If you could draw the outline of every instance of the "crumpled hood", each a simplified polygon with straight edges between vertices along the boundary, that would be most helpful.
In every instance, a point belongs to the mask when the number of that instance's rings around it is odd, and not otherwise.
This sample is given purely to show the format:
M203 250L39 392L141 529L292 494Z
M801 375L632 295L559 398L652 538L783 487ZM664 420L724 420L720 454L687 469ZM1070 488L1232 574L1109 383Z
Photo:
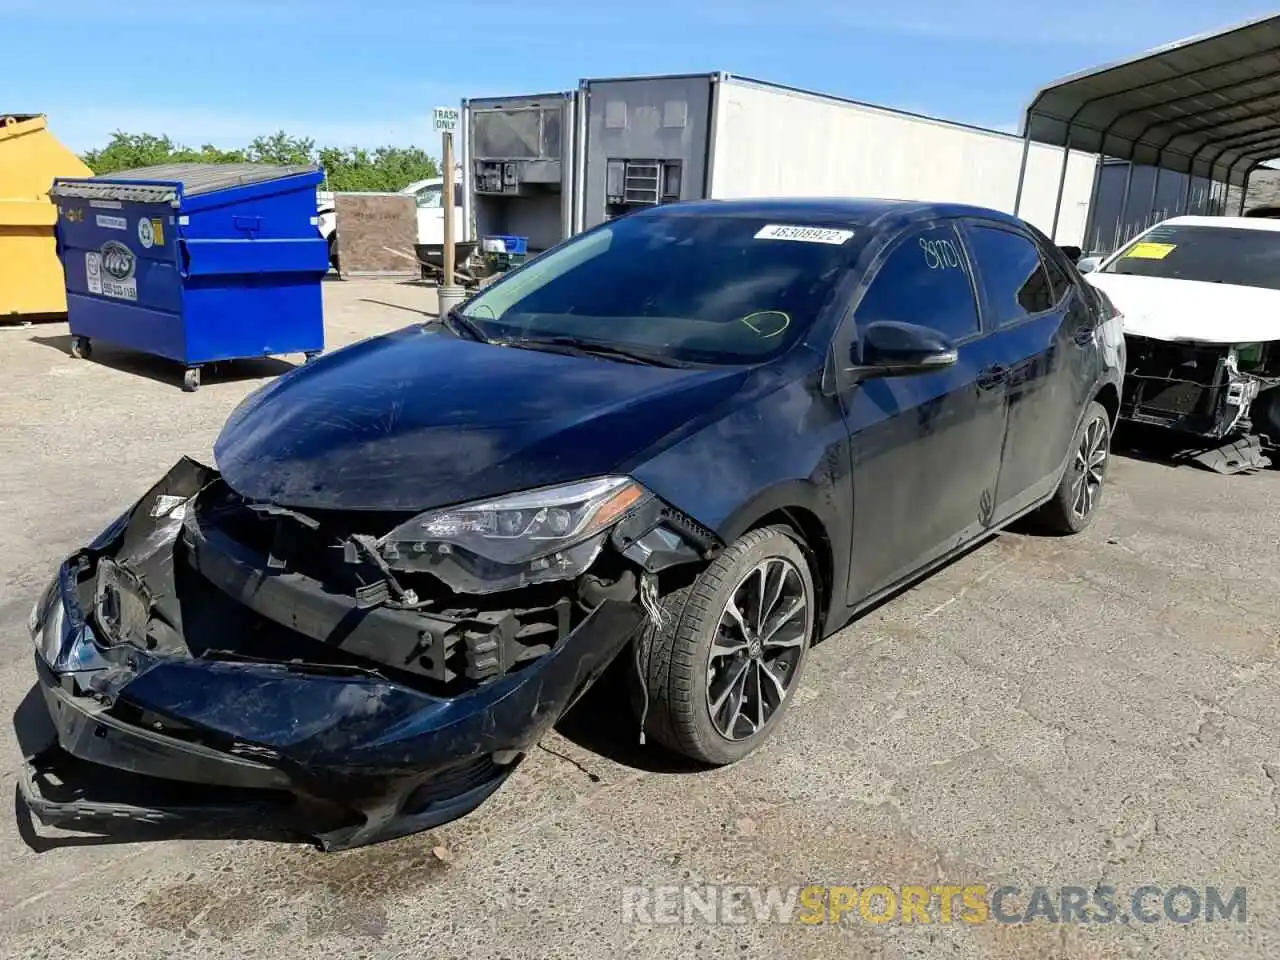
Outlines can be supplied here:
M1168 341L1191 340L1209 343L1235 344L1280 340L1280 291L1252 287L1186 280L1118 274L1093 273L1086 275L1089 282L1107 293L1123 316L1125 333Z
M409 328L352 345L279 378L245 400L230 416L215 445L216 464L229 485L243 496L301 508L414 511L608 473L682 427L709 422L747 377L741 367L705 370L662 368L504 347L462 340L435 326Z

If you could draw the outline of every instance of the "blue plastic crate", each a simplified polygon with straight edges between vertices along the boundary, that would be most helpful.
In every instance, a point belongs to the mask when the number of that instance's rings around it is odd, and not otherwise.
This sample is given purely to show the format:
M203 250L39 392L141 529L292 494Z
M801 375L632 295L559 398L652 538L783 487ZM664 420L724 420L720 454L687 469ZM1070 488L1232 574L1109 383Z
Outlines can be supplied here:
M483 238L486 240L499 240L503 242L505 253L509 255L523 255L527 254L528 241L527 237L508 235L490 235Z

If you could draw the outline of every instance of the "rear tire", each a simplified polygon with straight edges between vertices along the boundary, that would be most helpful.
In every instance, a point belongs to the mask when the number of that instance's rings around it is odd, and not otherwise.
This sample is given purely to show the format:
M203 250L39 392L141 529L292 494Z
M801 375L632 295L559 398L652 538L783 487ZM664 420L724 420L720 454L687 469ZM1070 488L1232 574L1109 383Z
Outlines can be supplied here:
M1106 409L1095 401L1090 403L1073 439L1067 468L1055 495L1035 513L1034 520L1043 528L1051 532L1065 534L1078 534L1090 525L1100 502L1109 464L1112 425Z
M703 763L721 766L740 760L763 744L786 712L798 688L817 619L815 584L806 554L788 527L772 526L747 533L724 550L692 583L662 598L663 628L649 625L637 640L637 663L647 691L635 690L637 706L643 707L647 695L646 732L666 746Z

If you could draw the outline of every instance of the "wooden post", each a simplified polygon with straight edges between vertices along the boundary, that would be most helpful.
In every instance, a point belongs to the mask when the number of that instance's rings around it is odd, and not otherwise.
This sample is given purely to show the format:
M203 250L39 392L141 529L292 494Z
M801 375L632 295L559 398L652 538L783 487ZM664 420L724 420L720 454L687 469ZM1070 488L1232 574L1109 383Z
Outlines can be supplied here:
M455 268L455 197L453 135L452 131L444 131L443 135L442 160L442 171L443 181L442 200L444 207L443 238L443 273L442 286L449 287L454 286Z

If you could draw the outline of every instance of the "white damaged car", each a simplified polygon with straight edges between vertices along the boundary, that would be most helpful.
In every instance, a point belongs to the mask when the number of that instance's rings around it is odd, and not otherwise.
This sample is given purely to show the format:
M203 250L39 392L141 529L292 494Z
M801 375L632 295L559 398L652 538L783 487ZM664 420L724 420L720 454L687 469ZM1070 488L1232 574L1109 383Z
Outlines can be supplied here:
M1123 316L1128 359L1121 409L1121 419L1177 430L1192 439L1196 462L1225 474L1269 466L1268 453L1280 448L1280 220L1262 218L1181 216L1154 225L1107 258L1087 258L1078 265L1089 281L1108 295Z

